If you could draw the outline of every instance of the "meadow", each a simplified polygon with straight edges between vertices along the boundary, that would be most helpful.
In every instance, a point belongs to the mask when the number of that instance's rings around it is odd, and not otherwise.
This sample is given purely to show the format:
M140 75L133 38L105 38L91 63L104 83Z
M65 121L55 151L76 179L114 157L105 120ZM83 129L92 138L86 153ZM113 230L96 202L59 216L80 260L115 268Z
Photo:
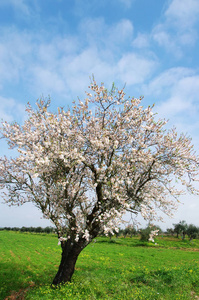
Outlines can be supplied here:
M174 237L157 237L155 243L141 242L138 237L128 238L111 238L99 237L83 250L78 259L75 272L71 283L66 284L58 288L49 287L55 275L59 265L61 252L56 236L52 234L38 234L7 231L0 231L0 299L12 300L17 299L33 300L44 299L48 300L79 299L164 299L199 299L199 240L195 240L191 241L178 239Z

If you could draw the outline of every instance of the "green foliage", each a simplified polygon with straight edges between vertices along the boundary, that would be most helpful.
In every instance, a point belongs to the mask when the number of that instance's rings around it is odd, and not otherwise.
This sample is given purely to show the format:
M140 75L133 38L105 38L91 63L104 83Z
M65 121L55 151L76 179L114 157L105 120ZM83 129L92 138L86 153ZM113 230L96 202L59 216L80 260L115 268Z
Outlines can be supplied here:
M139 230L140 234L140 240L144 242L147 242L149 240L151 231L156 230L158 230L158 234L162 232L160 227L155 225L151 226L150 223L145 229L141 229Z
M167 228L166 233L166 234L171 235L173 236L174 234L174 229L172 228Z
M122 233L125 238L127 236L132 238L133 235L134 237L137 233L137 232L136 228L132 225L128 225L127 227L122 230Z
M151 228L148 226L147 228L143 229L140 230L140 240L142 241L146 241L147 242L148 241L150 236Z
M190 224L189 226L188 224L187 230L186 232L190 240L197 238L199 235L199 228L192 224Z
M55 228L54 227L48 226L44 228L39 226L40 227L26 227L24 226L20 228L18 227L6 227L0 228L0 231L4 230L11 231L15 231L28 232L45 233L53 233L55 232Z
M186 221L183 220L176 224L172 224L174 225L174 231L177 235L177 238L179 234L182 234L182 238L184 239L187 232L188 225L187 225Z
M80 255L77 262L76 268L72 282L57 288L51 288L50 285L59 264L61 252L60 248L57 244L57 239L55 235L22 233L22 232L0 231L0 282L2 283L0 289L0 299L4 299L14 291L23 293L26 300L54 299L58 300L95 299L144 299L150 300L162 299L166 300L179 299L185 300L194 299L199 295L199 240L192 241L166 237L156 237L157 245L147 242L141 242L139 237L128 238L112 238L100 237L85 248Z

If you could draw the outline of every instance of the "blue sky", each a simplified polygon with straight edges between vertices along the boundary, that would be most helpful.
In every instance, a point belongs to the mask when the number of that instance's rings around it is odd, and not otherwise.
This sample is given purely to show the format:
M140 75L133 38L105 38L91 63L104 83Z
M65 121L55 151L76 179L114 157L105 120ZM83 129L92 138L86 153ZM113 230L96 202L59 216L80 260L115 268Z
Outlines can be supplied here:
M90 82L89 76L93 74L98 82L104 82L108 88L114 82L120 88L126 84L126 94L135 97L144 96L143 105L146 106L155 103L155 109L162 118L169 119L170 126L175 125L179 132L185 132L192 136L196 151L198 152L199 139L198 135L199 129L199 13L199 0L194 0L100 0L0 0L0 118L9 121L17 120L19 122L25 118L24 109L27 102L34 104L38 98L51 96L53 108L70 105L72 101L78 97L83 98L85 91ZM28 205L20 208L10 208L0 204L0 226L45 225L49 222L41 220L37 210ZM189 223L199 224L199 197L192 197L188 195L181 200L185 201L172 220L165 218L166 224L161 227L167 227L180 220L184 219ZM0 156L8 153L4 142L0 140Z

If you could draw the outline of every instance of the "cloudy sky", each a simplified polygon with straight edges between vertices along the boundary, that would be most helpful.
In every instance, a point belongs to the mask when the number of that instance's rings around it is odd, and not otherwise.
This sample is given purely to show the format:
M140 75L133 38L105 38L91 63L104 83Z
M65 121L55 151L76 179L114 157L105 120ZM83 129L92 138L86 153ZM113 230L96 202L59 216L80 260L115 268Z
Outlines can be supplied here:
M11 122L15 120L21 123L25 118L24 108L27 102L34 104L38 98L51 96L53 108L60 106L66 106L78 97L83 98L90 81L89 77L93 74L98 82L103 82L109 88L113 82L120 88L126 84L126 94L135 97L144 96L143 105L146 106L155 103L155 111L163 118L169 119L170 126L175 125L179 132L184 132L192 136L196 151L199 153L199 48L199 0L193 0L99 0L0 0L0 118ZM39 212L30 204L15 208L10 208L0 203L0 226L48 226L49 222L41 219ZM174 223L184 220L199 226L199 198L188 195L181 200L185 203L181 205L173 220L166 218L162 228L170 227ZM8 151L4 141L0 139L0 155L7 155Z

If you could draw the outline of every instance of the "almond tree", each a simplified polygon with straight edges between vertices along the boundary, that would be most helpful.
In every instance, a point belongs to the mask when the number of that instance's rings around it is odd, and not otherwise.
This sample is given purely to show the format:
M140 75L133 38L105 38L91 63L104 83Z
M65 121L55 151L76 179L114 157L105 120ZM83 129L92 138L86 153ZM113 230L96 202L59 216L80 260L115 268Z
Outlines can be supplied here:
M122 218L127 211L136 214L140 213L147 221L158 220L158 209L170 215L175 207L179 197L187 188L191 193L198 192L194 188L193 183L196 179L198 174L198 158L194 153L190 138L181 133L179 137L175 129L165 130L166 121L157 119L153 114L153 107L142 108L141 103L142 99L126 98L123 90L117 90L114 86L109 92L103 85L98 86L93 79L90 88L91 93L87 93L87 98L82 102L74 103L72 108L66 110L59 108L56 114L49 111L50 101L43 101L37 102L37 110L28 105L27 110L29 116L22 126L16 123L11 124L4 122L1 129L2 136L7 139L10 148L16 148L19 154L16 158L1 157L0 162L0 182L5 202L11 205L19 205L28 202L33 202L42 212L44 217L51 220L57 228L58 237L62 248L62 256L59 269L53 281L54 284L70 281L79 254L100 232L107 234L117 228ZM175 179L182 183L182 189L175 188Z

